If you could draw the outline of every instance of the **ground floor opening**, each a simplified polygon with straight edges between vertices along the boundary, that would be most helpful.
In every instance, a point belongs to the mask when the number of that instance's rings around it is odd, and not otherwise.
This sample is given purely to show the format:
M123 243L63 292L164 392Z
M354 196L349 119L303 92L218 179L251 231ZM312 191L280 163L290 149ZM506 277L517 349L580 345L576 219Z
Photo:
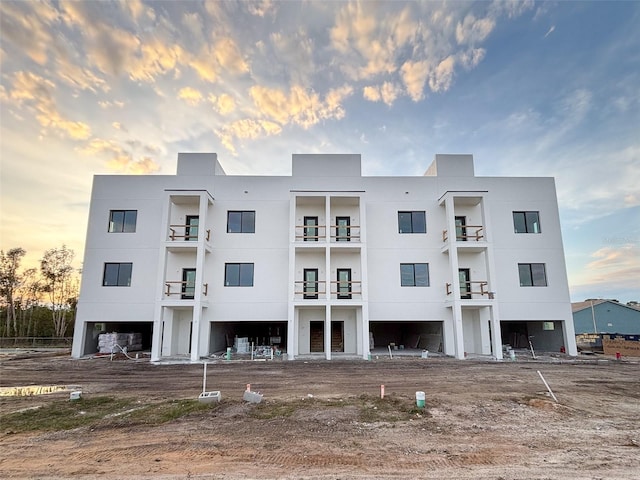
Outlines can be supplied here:
M119 353L121 348L126 348L127 351L150 351L152 343L153 322L113 322L106 321L102 322L87 322L84 336L83 355L89 355L97 353Z
M227 348L232 348L233 352L239 354L250 354L251 345L260 352L272 348L280 354L286 352L287 342L287 321L276 322L268 321L263 322L249 321L239 321L237 322L214 322L210 324L209 347L209 354L220 354L226 352Z
M534 351L547 352L564 352L566 347L564 338L563 325L563 321L516 321L502 320L501 327L502 342L503 346L508 346L514 349L521 349L533 347Z
M370 347L372 352L379 349L405 352L408 353L412 352L417 354L425 350L432 352L443 352L443 322L439 321L421 321L409 322L399 321L395 322L383 321L369 321L369 328L370 334L369 339Z

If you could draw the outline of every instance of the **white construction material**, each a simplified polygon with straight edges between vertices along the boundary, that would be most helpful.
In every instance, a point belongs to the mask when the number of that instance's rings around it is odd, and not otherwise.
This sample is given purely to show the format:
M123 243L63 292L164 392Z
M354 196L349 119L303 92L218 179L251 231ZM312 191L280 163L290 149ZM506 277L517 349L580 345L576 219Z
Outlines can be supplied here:
M70 400L77 400L81 399L82 393L81 391L72 391L70 394Z
M393 359L391 347L391 345L388 345L388 349L390 358Z
M207 364L205 361L203 372L203 382L202 393L198 397L198 401L202 403L212 403L221 401L221 391L206 391L206 382L207 368Z
M210 392L205 392L201 393L198 397L198 401L201 403L219 403L221 400L221 392L219 391L208 391Z
M417 391L415 395L416 395L416 406L419 408L424 408L425 406L425 392L421 391Z
M254 392L246 390L245 391L243 395L243 400L247 401L247 402L259 404L262 400L263 399L263 395L257 392Z
M428 352L429 354L428 350L423 350L421 356L421 358L426 359L428 358Z
M559 403L557 399L546 381L540 371L537 371L538 374L542 380L546 387L548 391L557 404L558 403Z

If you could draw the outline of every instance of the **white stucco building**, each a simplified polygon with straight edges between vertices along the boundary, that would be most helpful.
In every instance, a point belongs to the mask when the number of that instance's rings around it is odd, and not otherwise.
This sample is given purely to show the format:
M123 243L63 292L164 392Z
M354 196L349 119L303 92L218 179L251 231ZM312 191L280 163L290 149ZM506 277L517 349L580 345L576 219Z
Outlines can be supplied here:
M178 155L177 175L96 176L93 185L83 272L72 353L75 358L96 352L99 332L141 332L144 348L150 349L153 361L182 355L194 361L232 346L236 337L248 338L260 345L274 345L290 359L311 355L329 359L336 356L368 357L369 351L393 344L418 352L425 348L461 359L467 354L483 354L502 359L502 344L525 347L530 336L536 350L577 354L554 181L550 178L475 177L472 155L438 155L423 177L362 177L360 155L293 155L292 176L226 176L213 153L187 153Z

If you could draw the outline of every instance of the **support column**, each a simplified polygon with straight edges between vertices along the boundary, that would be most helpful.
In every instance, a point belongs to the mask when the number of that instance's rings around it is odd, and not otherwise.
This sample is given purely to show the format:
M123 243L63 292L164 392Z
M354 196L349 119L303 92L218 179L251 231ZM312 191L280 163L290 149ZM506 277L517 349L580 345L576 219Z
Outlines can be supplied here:
M162 351L162 343L163 335L162 337L164 307L163 307L158 303L156 303L154 317L152 336L151 361L158 361L161 359Z
M74 328L74 332L72 348L72 358L78 358L82 357L85 353L85 346L87 327L87 323L83 321L81 322L76 322Z
M325 318L324 339L324 343L325 357L327 360L331 360L331 320L332 314L330 305L325 306Z
M460 302L455 301L452 309L453 313L453 326L455 350L455 358L460 359L464 359L464 337L463 333L462 310Z

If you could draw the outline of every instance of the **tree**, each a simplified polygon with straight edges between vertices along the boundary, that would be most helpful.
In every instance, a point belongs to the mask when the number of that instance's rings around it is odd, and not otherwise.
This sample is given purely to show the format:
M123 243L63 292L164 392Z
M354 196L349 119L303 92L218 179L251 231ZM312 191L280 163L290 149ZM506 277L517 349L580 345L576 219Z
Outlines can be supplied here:
M6 322L5 335L9 337L12 326L16 336L17 334L17 327L15 298L16 292L21 282L21 276L18 272L22 258L27 252L22 248L11 248L7 253L0 251L0 294L6 306Z
M41 272L43 277L44 291L47 292L51 307L53 323L56 337L64 337L69 321L67 317L71 306L70 301L77 297L77 283L74 279L74 269L71 264L75 255L74 251L64 245L60 248L49 249L45 252L41 261Z

